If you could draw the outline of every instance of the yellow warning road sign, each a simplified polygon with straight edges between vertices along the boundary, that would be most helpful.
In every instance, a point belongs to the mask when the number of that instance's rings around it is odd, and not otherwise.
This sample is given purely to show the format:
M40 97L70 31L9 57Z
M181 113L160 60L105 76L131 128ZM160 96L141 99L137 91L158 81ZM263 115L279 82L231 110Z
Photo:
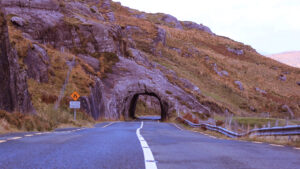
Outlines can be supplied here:
M72 93L71 96L74 101L77 101L79 98L80 96L76 91Z

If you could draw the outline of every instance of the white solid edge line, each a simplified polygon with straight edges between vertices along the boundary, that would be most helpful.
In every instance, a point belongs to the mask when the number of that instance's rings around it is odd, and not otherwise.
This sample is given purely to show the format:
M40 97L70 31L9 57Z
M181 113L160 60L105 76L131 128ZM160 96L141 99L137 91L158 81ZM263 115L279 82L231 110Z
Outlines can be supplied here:
M177 124L173 123L174 126L180 130L184 130L177 125Z
M146 141L142 136L140 133L140 131L143 127L143 122L141 122L141 127L136 130L136 134L139 140L143 151L145 162L145 169L157 169L156 163L154 159L154 157L151 150Z

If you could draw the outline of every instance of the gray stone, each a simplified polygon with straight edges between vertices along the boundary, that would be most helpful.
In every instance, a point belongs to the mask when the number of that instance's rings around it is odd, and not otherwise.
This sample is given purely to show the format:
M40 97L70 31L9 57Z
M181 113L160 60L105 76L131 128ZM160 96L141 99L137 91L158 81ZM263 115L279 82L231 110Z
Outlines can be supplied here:
M206 32L212 35L214 35L214 34L209 27L206 26L202 24L198 24L190 21L186 21L182 22L185 28L190 29L194 29Z
M113 12L110 12L106 13L106 15L108 18L110 22L115 22L115 16Z
M244 88L242 82L238 81L233 82L238 86L241 91L244 91Z
M251 106L249 108L252 112L256 112L257 111L255 107Z
M263 94L267 94L267 92L266 91L261 89L257 87L256 86L255 90L260 93Z
M284 81L288 80L287 79L286 75L281 74L279 77L279 80Z
M101 7L101 8L106 9L111 9L111 0L103 0Z
M95 71L96 72L100 70L100 64L99 60L93 57L88 55L78 54L79 59L80 58L86 63L92 67Z
M26 23L27 22L23 19L19 17L15 16L14 15L11 19L11 22L16 25L18 26L22 26L21 27L25 25Z
M162 19L163 21L167 23L172 25L173 26L178 29L183 29L182 25L181 24L178 20L176 20L178 19L173 16L168 14L165 14Z
M181 49L173 47L170 47L172 48L168 48L175 51L179 54L183 53L182 52Z
M244 53L245 52L241 49L236 49L229 47L227 47L227 49L228 51L233 53L237 55L243 55Z
M226 70L225 72L225 70L219 71L218 67L216 63L213 63L213 65L212 63L213 69L219 76L224 77L222 76L227 76L228 78L229 74Z
M143 13L134 15L133 16L139 19L146 19L146 15Z
M155 39L154 38L154 43L157 44L160 42L164 45L166 45L166 31L162 28L158 27L157 30L157 35Z
M227 76L228 78L229 74L227 71L223 70L220 72L222 76Z

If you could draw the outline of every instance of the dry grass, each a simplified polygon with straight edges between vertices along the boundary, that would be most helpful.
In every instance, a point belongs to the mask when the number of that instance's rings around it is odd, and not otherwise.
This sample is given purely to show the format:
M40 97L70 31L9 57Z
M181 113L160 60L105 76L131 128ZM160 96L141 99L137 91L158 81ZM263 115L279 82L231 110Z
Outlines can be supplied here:
M40 117L36 115L32 115L19 113L8 113L4 111L0 110L0 118L2 122L2 126L3 126L5 130L3 131L8 131L12 129L24 131L44 131L53 129L54 125L50 122L46 120L45 120Z

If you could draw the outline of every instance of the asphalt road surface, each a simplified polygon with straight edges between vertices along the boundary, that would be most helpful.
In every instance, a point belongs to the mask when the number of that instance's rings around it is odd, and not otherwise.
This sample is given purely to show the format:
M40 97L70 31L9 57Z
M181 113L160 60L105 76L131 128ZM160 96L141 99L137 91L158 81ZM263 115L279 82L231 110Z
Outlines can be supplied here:
M144 122L126 122L104 123L99 124L92 128L75 129L75 128L46 133L25 133L5 135L0 135L0 169L73 169L141 169L145 168L150 169L246 169L300 169L300 150L291 147L271 145L266 143L245 142L232 140L220 139L194 132L179 129L175 124L146 121Z

